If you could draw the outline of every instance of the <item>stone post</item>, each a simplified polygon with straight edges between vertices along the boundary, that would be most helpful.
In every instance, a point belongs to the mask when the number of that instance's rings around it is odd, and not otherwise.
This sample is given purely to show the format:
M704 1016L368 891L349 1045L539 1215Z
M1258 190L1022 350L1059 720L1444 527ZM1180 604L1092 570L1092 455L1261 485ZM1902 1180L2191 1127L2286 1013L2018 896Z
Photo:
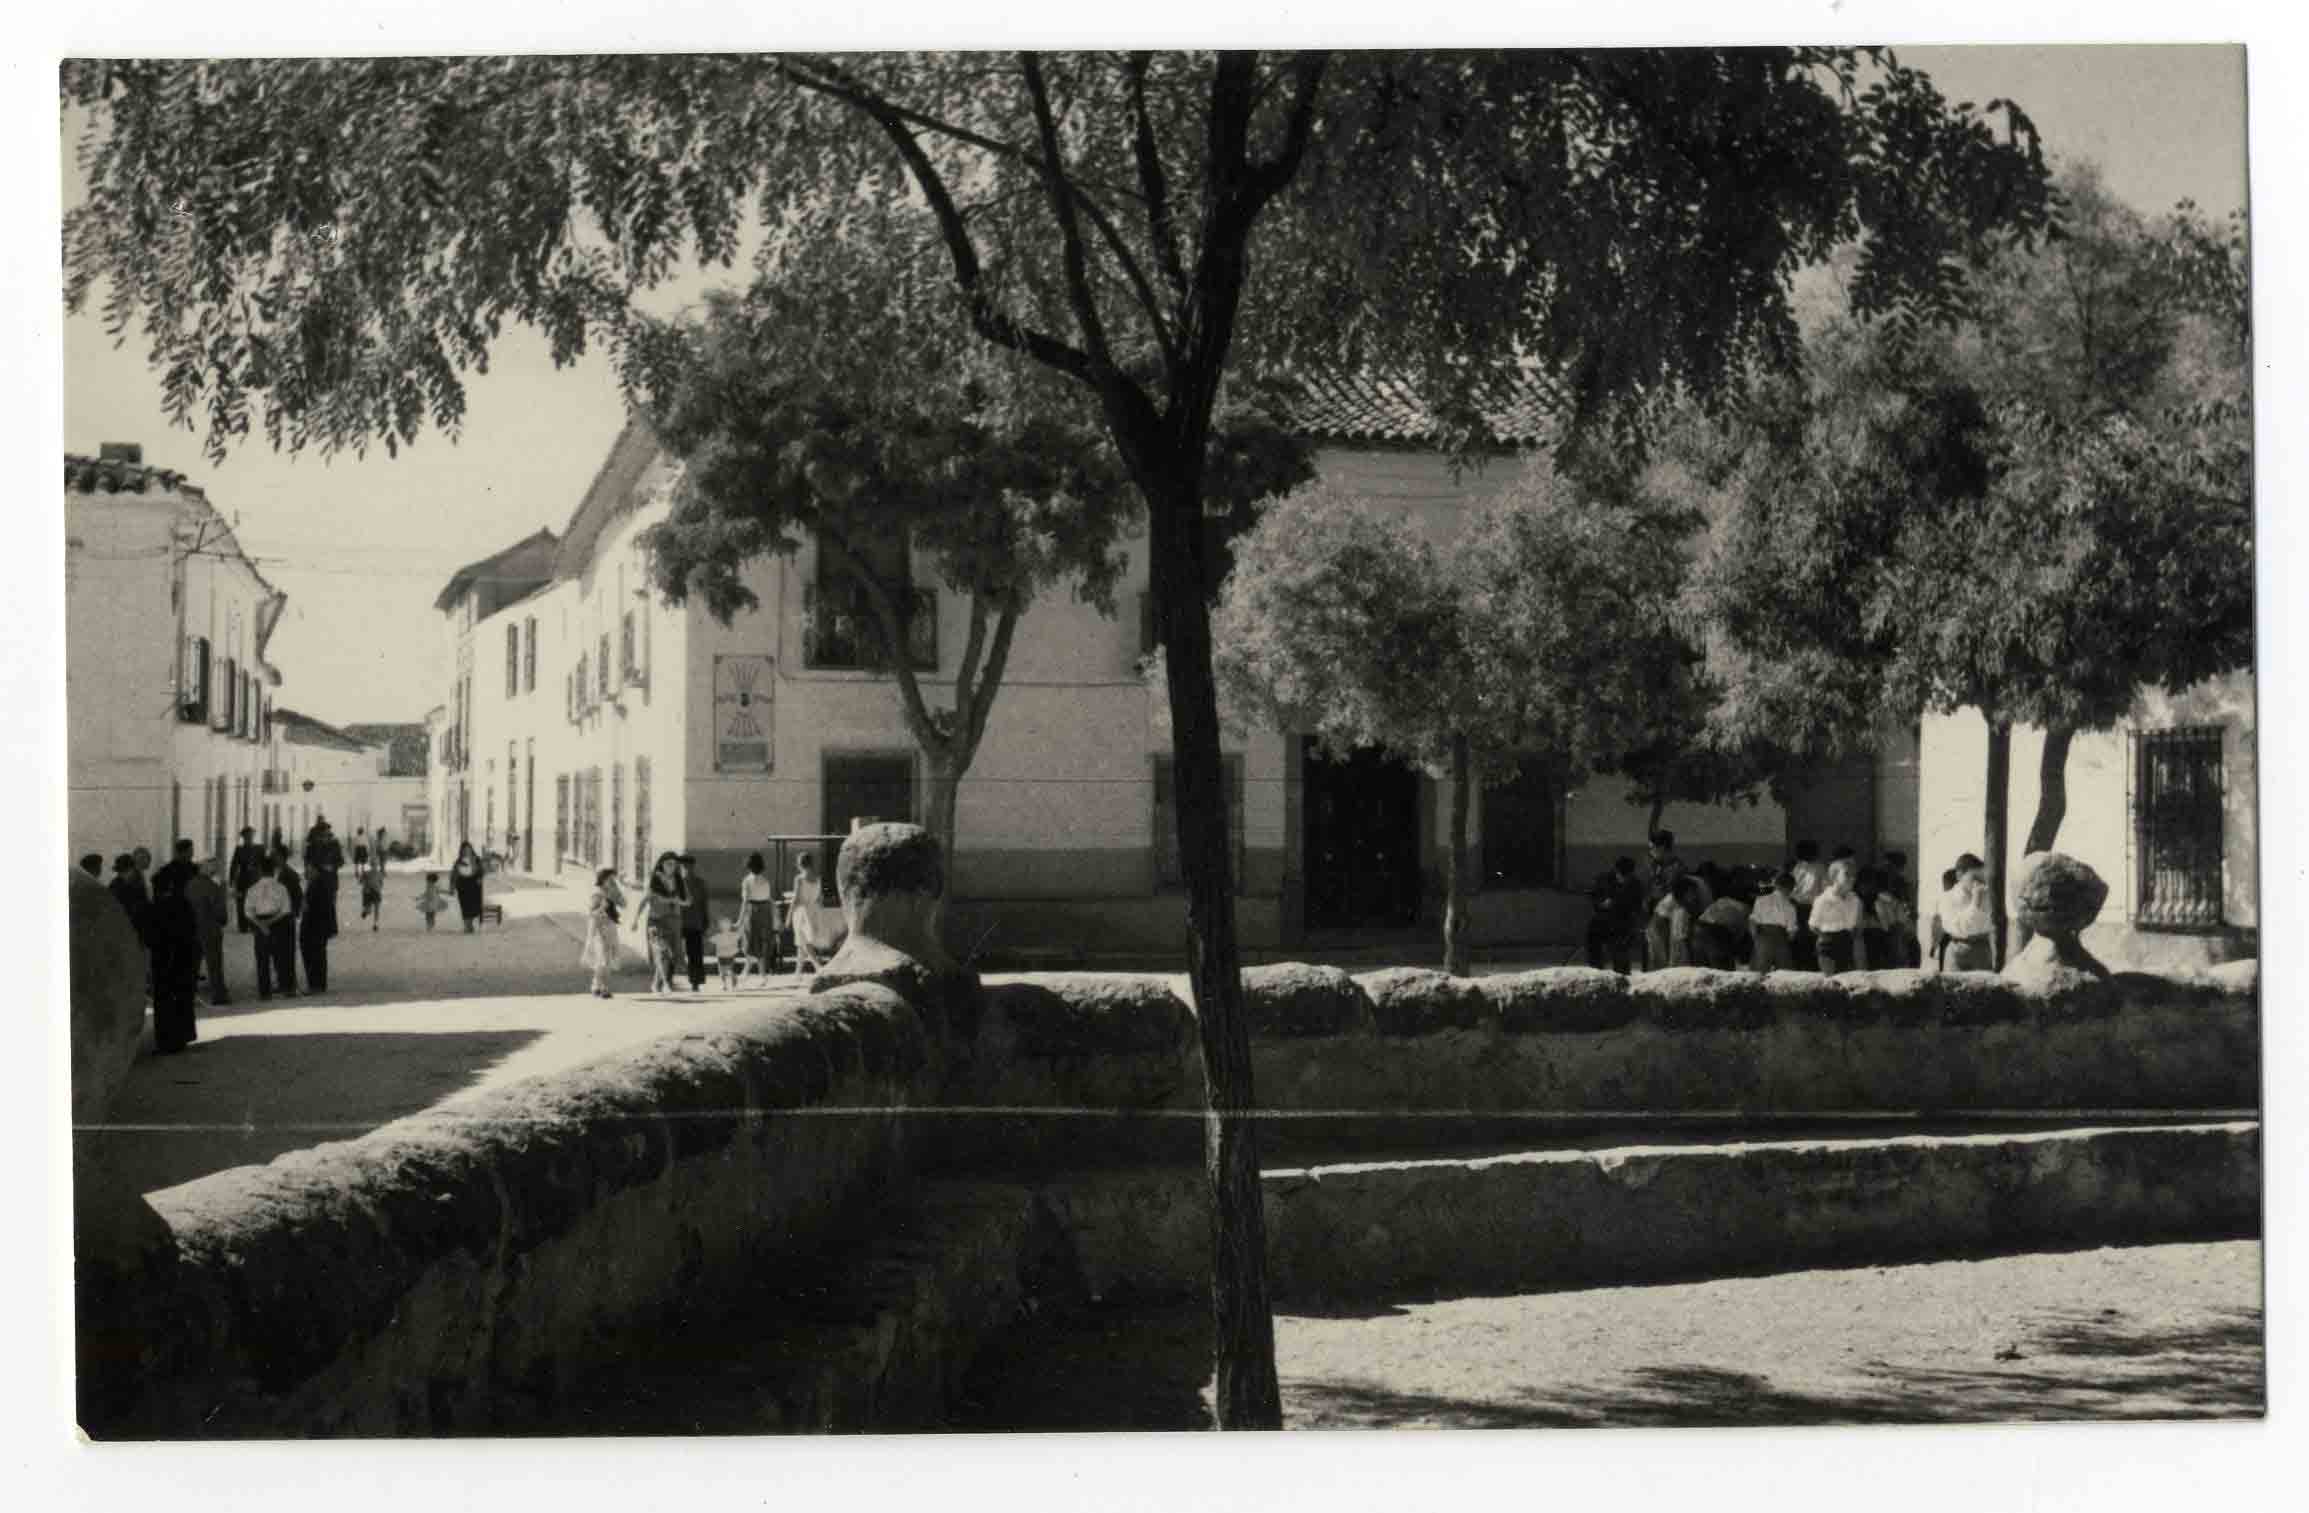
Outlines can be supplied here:
M955 963L938 939L937 924L945 888L944 859L937 839L923 827L905 823L873 823L855 827L841 846L835 876L848 933L834 956L812 977L812 994L859 982L880 983L915 1006L947 1049L960 1050L976 1034L979 986L978 976Z
M2046 981L2064 972L2105 979L2109 971L2081 944L2081 933L2096 920L2107 898L2108 886L2092 867L2061 852L2041 852L2023 859L2014 895L2015 916L2034 936L2008 963L2004 975L2014 980Z

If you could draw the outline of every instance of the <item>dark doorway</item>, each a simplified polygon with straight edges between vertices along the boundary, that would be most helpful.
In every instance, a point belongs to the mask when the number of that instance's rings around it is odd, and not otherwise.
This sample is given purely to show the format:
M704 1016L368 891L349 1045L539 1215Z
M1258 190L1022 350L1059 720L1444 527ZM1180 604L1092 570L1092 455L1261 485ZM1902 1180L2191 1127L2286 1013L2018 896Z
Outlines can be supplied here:
M1410 926L1418 923L1421 886L1419 847L1420 776L1412 769L1372 750L1359 750L1342 762L1326 758L1311 737L1303 743L1303 850L1308 928Z

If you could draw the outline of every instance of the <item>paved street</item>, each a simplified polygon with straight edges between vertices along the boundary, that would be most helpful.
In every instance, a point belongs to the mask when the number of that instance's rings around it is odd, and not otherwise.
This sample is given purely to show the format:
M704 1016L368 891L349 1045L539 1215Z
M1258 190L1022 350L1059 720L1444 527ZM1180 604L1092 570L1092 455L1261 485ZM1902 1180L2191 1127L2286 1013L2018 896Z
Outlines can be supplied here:
M2264 1411L2261 1244L2243 1241L2111 1248L1886 1267L1823 1269L1672 1285L1577 1289L1522 1296L1381 1304L1328 1315L1281 1311L1275 1323L1287 1427L1606 1427L2244 1417ZM1147 1309L1114 1309L1022 1327L992 1347L972 1375L955 1428L1022 1431L1206 1428L1210 1356L1206 1307Z
M341 934L331 947L330 991L261 1003L255 996L250 940L228 935L226 968L235 1001L222 1009L200 1009L200 1041L185 1055L139 1059L115 1104L102 1151L107 1164L145 1193L331 1140L354 1138L383 1124L507 1081L565 1068L728 1011L738 998L795 991L791 979L773 988L650 996L648 969L630 965L616 978L618 996L606 1001L589 996L587 974L577 963L582 894L516 879L490 879L489 898L505 905L506 922L466 935L451 912L428 934L414 906L423 874L406 870L391 877L383 927L373 932L358 917L358 893L349 885L340 892Z

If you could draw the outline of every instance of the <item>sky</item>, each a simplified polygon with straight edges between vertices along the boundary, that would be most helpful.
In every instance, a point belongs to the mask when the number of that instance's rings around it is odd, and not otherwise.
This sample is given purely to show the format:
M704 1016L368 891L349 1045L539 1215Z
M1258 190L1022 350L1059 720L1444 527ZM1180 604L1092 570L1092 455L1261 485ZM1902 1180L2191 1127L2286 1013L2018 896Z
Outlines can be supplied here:
M116 345L93 312L64 321L63 449L92 454L102 442L138 442L147 463L185 471L238 526L242 544L289 600L267 656L283 674L280 703L331 722L415 721L444 699L447 669L434 597L457 568L545 526L563 527L622 423L622 396L599 353L557 371L541 339L512 330L495 351L488 375L468 375L468 413L456 439L430 431L397 458L275 454L261 439L244 442L218 465L205 457L200 436L170 427L138 342ZM1902 59L1929 72L1951 100L2017 99L2036 123L2053 155L2098 160L2114 193L2151 213L2188 197L2216 216L2245 204L2244 51L2231 46L1904 47ZM744 268L692 272L649 302L662 312L683 305L710 283L742 280ZM69 136L61 143L65 204L81 195Z

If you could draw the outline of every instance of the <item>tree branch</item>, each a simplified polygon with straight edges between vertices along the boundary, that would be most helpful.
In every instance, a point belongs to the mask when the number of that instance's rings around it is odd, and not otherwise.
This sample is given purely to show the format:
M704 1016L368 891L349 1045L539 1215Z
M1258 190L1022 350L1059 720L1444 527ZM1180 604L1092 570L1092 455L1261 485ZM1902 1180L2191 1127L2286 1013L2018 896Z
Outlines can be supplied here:
M1033 51L1020 52L1019 61L1033 109L1042 151L1041 175L1061 234L1061 261L1070 300L1086 346L1094 360L1110 371L1114 366L1091 284L1080 229L1075 213L1074 196L1065 180L1057 128L1038 56Z
M979 681L980 695L973 708L963 734L965 758L974 758L994 703L993 692L999 689L1017 625L1022 615L1021 608L1015 604L1005 606L997 620L994 638L988 650Z
M956 678L955 712L958 732L966 730L973 715L979 691L976 675L977 664L984 642L986 619L986 600L981 593L973 591L970 596L970 618L966 641Z
M1298 171L1311 130L1315 104L1329 57L1328 51L1314 50L1297 53L1292 63L1295 91L1288 115L1284 144L1274 159L1250 167L1246 184L1254 213L1293 179Z
M937 169L894 105L863 87L814 77L794 71L791 60L779 59L779 68L799 86L835 98L865 113L883 129L926 197L947 245L958 285L967 302L973 327L984 339L1029 357L1096 389L1102 386L1101 366L1086 354L1046 334L1027 327L999 307L983 286L981 263L962 216Z
M876 108L891 120L936 134L1023 165L1048 178L1048 163L1017 146L890 101L833 64L818 58L779 59L779 68L798 84L840 99L882 119ZM1150 281L1133 257L1116 224L1085 187L1063 171L1056 180L1095 227L1144 308L1167 357L1173 348L1170 326ZM826 77L806 78L795 74L789 65L807 66ZM1128 195L1127 187L1107 185L1114 192ZM1055 146L1048 149L1049 161L1057 161Z
M1129 76L1134 128L1133 146L1148 217L1150 237L1159 269L1175 291L1183 295L1188 287L1188 278L1181 258L1169 200L1168 188L1144 90L1151 53L1135 52L1128 55L1126 67Z

